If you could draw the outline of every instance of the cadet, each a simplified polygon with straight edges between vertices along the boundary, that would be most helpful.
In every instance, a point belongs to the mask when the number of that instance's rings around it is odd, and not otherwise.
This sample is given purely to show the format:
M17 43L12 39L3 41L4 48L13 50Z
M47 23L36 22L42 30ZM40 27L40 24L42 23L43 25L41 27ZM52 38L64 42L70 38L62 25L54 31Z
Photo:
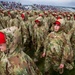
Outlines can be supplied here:
M21 35L17 27L13 26L15 27L6 28L8 29L1 30L0 35L0 74L3 75L41 75L40 71L38 69L30 57L22 51L21 44L21 38L20 40Z
M33 28L34 30L34 32L32 36L32 41L35 48L35 56L33 57L38 58L39 58L39 55L41 51L41 49L43 46L44 41L48 33L48 29L44 23L43 22L43 18L41 16L39 17L35 20L35 24Z
M70 40L70 38L75 28L74 26L73 30L72 28L69 34L68 35L66 34L62 31L61 32L62 28L62 24L63 25L65 21L63 19L57 20L55 23L54 27L54 31L50 33L47 37L45 41L44 48L44 52L42 56L45 57L45 72L46 74L45 75L49 74L48 75L52 72L49 70L54 70L60 73L61 75L63 73L64 67L65 67L70 70L73 69L74 64L73 61L73 51L71 47ZM46 54L46 58L45 56Z

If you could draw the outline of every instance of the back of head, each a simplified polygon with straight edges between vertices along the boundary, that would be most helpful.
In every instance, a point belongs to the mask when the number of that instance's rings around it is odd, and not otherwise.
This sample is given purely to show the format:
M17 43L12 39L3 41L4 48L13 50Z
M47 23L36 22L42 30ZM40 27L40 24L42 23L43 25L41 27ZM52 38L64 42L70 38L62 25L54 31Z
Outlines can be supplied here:
M3 11L4 16L8 16L8 11L6 10Z
M15 18L16 16L16 15L15 11L10 11L11 18Z
M36 18L35 22L39 22L41 26L43 23L43 19L40 15L38 18Z

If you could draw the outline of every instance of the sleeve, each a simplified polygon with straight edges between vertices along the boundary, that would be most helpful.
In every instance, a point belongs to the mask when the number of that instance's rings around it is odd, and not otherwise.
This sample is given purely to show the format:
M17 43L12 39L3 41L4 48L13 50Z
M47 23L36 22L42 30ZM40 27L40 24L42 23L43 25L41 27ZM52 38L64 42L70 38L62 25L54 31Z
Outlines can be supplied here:
M74 23L71 29L68 33L67 35L67 39L70 40L72 35L75 30L75 23Z
M21 24L21 30L22 40L23 42L21 43L25 44L28 37L28 31L26 27L24 22L21 22L20 26Z
M48 43L50 39L50 35L49 34L45 40L44 45L44 52L48 51L47 50Z

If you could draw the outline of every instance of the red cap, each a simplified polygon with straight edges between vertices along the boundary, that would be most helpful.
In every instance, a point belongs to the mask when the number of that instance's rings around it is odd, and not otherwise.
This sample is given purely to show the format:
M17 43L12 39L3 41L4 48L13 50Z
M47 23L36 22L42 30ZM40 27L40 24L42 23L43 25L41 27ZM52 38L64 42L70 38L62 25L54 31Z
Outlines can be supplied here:
M5 43L6 43L6 41L5 34L2 32L0 32L0 44Z
M21 14L22 19L26 18L25 17L24 14Z
M40 23L40 21L39 20L35 20L35 23Z
M58 21L57 20L54 24L58 26L60 26L62 24Z

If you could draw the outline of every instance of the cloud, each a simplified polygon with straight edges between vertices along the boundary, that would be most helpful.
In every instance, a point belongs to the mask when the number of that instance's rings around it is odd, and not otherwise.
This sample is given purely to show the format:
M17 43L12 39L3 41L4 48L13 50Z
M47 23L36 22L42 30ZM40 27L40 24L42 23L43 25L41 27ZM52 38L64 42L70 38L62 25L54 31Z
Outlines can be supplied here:
M34 4L42 4L49 5L62 6L75 6L75 0L2 0L3 1L12 1L21 2L23 4L27 4L25 5L31 4L29 5ZM1 1L1 0L0 0L0 1Z
M42 4L49 5L62 6L74 6L75 4L75 0L21 0L19 1L23 4Z
M1 1L8 1L13 2L11 1L15 2L19 2L21 0L0 0Z

